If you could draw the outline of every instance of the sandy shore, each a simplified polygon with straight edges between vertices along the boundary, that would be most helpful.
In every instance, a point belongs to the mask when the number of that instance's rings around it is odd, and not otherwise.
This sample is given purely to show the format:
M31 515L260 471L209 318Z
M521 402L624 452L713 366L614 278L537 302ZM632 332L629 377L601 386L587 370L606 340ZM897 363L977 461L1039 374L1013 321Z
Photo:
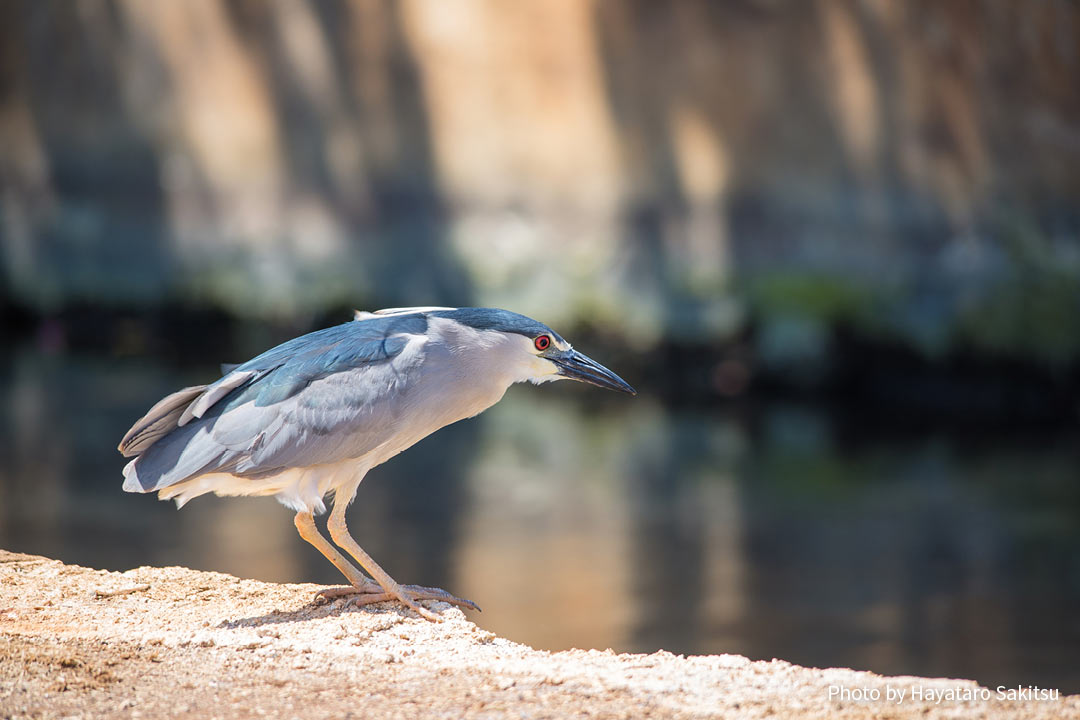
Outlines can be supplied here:
M808 669L780 661L756 662L734 655L683 657L665 653L626 655L595 651L543 652L497 637L477 627L458 610L441 603L429 603L446 621L432 624L388 603L356 609L345 602L314 603L315 586L271 584L182 568L140 568L121 573L87 569L44 558L0 551L0 718L151 718L496 717L955 718L1080 718L1080 698L999 700L995 689L981 689L974 681L881 676L844 669Z

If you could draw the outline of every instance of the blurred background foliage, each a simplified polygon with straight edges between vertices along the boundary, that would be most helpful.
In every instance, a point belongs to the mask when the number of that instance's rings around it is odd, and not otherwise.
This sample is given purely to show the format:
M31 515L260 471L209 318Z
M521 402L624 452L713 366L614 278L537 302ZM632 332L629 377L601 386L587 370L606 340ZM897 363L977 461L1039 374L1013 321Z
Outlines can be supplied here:
M768 363L832 363L838 327L874 344L897 345L933 362L958 354L1017 359L1061 374L1080 358L1080 13L1074 2L781 2L774 0L673 3L562 0L530 2L316 2L88 0L0 4L0 274L6 311L48 316L74 306L210 308L232 316L298 323L349 305L480 304L512 307L560 325L589 324L645 350L667 343L717 343L753 334L754 359Z

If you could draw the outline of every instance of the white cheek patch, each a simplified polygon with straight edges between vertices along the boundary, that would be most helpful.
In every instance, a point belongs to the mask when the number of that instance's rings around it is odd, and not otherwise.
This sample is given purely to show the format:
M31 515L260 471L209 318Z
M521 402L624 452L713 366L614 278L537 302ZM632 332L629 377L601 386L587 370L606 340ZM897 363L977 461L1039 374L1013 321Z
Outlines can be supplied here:
M558 367L551 361L541 357L535 356L531 364L531 368L533 377L546 378L553 375L557 375L558 371Z
M538 357L534 357L531 369L532 373L528 379L532 384L538 384L565 379L565 376L561 375L557 366L549 360L536 356Z
M518 369L515 373L517 382L527 381L536 384L566 379L559 371L559 367L549 359L543 357L536 349L534 343L534 338L518 335L514 341L516 347L520 347L525 355L515 355L513 362ZM565 351L571 347L568 343L556 343L552 345L559 350Z

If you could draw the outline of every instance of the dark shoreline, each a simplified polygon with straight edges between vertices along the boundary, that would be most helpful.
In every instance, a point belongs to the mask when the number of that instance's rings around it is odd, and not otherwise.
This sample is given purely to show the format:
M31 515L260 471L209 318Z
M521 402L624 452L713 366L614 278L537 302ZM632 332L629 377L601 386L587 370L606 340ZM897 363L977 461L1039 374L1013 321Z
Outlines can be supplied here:
M927 425L960 432L1064 429L1080 421L1080 361L1065 367L1051 367L1026 359L975 353L962 349L933 360L899 343L869 339L842 325L831 329L826 355L815 359L815 373L811 379L769 366L754 355L755 325L724 343L695 343L666 340L643 352L630 351L622 340L585 326L568 329L579 346L587 346L670 405L703 408L727 406L752 415L757 406L776 402L813 405L844 421L885 431L925 430ZM47 314L0 301L0 340L8 350L29 344L49 354L78 353L120 358L146 356L166 365L188 367L240 360L293 336L342 321L351 314L351 308L333 308L308 317L261 321L237 317L218 308L188 304L167 304L137 308L75 303Z

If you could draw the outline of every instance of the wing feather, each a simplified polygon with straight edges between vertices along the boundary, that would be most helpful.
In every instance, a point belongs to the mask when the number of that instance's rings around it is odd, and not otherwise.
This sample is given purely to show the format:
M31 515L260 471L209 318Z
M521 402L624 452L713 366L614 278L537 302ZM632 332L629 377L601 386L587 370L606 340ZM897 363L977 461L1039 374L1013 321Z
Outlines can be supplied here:
M235 368L213 384L181 390L158 403L123 440L120 447L140 456L125 469L125 489L154 491L212 471L254 476L273 474L289 467L300 467L356 457L385 441L394 431L393 419L371 412L374 403L392 400L402 380L422 358L422 353L406 350L412 342L417 350L423 345L427 321L423 314L401 315L394 314L332 327L288 341ZM148 432L156 432L152 439L140 442L138 428L155 420L154 411L163 419Z
M360 368L311 383L303 393L273 408L244 407L251 414L277 410L277 414L271 422L264 424L257 443L252 446L238 469L242 473L259 473L274 472L282 468L334 462L350 457L362 456L392 438L399 428L394 408L399 405L403 389L399 379L410 372L408 358L399 357L388 363ZM233 410L221 419L230 425L234 424ZM238 422L251 423L249 418L241 420L237 414Z
M209 408L231 392L249 382L259 374L253 370L246 371L234 370L220 380L208 386L206 390L187 406L180 417L178 423L179 427L185 425L194 418L201 418Z

